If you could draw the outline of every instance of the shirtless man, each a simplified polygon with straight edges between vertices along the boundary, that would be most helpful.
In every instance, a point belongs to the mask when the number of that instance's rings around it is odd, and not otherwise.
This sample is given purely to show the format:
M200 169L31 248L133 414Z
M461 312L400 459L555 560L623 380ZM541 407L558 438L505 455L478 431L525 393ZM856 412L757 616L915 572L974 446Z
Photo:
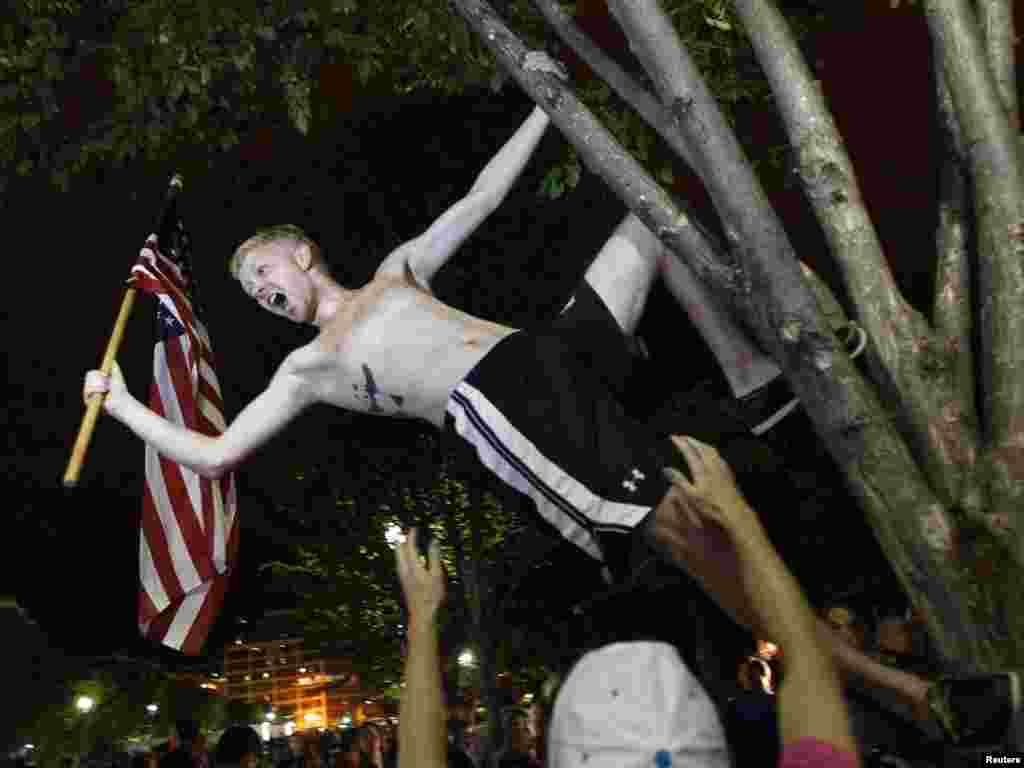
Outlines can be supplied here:
M429 286L436 273L507 195L547 127L550 118L538 107L483 170L465 197L454 204L423 233L386 256L370 282L358 289L345 288L331 277L317 245L295 226L272 227L248 239L237 248L230 265L243 290L268 312L321 329L315 340L289 354L266 387L217 438L201 435L167 421L131 396L116 365L108 378L93 370L85 375L84 396L106 392L104 409L163 455L207 477L217 477L237 466L314 402L363 413L427 421L440 429L451 429L474 447L482 463L502 480L533 500L539 513L571 541L599 561L605 561L608 542L640 536L666 559L690 572L732 617L750 629L756 626L736 577L738 564L726 541L680 513L662 467L686 465L668 438L659 438L627 416L620 401L633 356L631 340L655 277L661 276L710 346L738 397L755 393L779 381L779 368L740 332L705 293L683 262L670 253L633 214L626 217L599 252L574 295L547 331L529 333L470 315L436 300ZM841 665L897 690L916 703L924 700L926 682L880 666L836 640L823 623L823 639L833 648ZM527 66L551 67L544 54L532 54Z

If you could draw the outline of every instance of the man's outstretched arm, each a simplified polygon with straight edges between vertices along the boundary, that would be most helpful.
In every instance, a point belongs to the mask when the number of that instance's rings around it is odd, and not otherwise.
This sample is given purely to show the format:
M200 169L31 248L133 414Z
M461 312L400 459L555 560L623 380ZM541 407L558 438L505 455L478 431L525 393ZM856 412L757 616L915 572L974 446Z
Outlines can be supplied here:
M521 174L549 124L550 119L540 107L535 107L523 124L483 169L466 195L443 213L423 234L399 247L382 264L377 273L403 274L406 262L420 281L429 284L433 277L462 244L503 201ZM540 52L531 52L526 63L527 68L553 72L564 78L564 73L556 62Z
M314 400L305 382L292 372L287 359L265 390L244 409L221 436L211 437L175 424L153 412L129 393L116 363L109 379L96 370L87 373L84 388L85 399L95 392L108 392L103 409L158 451L162 456L188 467L204 477L216 478L238 465L259 446L265 443Z

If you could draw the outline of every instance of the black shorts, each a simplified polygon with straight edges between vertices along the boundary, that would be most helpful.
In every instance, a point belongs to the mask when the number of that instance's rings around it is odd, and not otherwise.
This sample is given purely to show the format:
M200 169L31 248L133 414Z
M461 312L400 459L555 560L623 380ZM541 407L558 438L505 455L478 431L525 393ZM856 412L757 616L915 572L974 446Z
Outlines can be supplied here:
M665 465L686 466L669 439L658 436L626 413L621 401L635 361L629 341L597 293L584 280L560 316L545 328L517 332L500 341L452 392L447 405L446 425L472 446L483 464L504 482L532 499L540 515L583 551L608 566L617 581L625 578L640 525L670 487L661 470Z

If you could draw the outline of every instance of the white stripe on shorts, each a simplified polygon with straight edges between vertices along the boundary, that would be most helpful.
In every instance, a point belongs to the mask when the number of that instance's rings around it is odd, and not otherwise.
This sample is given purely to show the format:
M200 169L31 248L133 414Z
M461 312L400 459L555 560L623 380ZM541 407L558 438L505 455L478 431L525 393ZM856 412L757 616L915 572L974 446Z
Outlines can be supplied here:
M591 531L604 525L635 526L649 513L650 507L607 500L597 495L548 458L524 435L478 390L463 381L453 391L446 410L454 419L456 432L475 448L482 463L504 482L532 499L540 515L557 528L564 537L592 557L603 562L601 549Z

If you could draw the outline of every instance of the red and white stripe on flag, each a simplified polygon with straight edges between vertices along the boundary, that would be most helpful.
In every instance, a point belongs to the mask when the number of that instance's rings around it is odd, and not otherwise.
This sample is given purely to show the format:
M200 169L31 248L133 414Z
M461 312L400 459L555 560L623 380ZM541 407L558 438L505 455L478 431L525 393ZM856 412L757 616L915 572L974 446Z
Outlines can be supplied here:
M219 612L238 550L237 499L233 474L212 480L163 457L147 444L145 458L146 483L140 539L140 585L139 628L146 637L190 655L199 653ZM149 236L132 271L131 285L156 297L158 334L154 352L154 376L150 396L150 409L174 423L211 437L224 432L223 402L215 370L213 352L207 331L194 312L187 277L178 263L161 252L155 235Z

